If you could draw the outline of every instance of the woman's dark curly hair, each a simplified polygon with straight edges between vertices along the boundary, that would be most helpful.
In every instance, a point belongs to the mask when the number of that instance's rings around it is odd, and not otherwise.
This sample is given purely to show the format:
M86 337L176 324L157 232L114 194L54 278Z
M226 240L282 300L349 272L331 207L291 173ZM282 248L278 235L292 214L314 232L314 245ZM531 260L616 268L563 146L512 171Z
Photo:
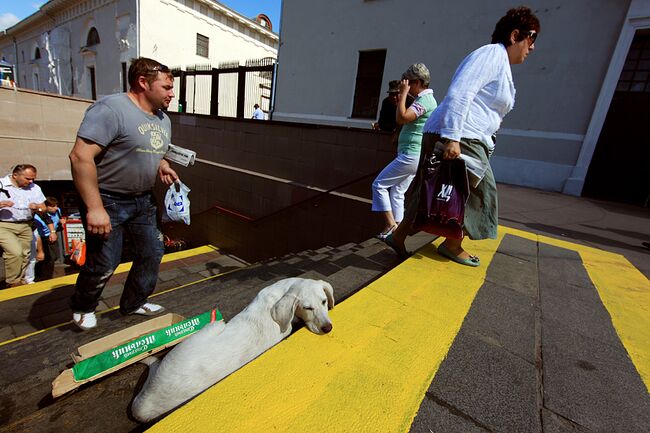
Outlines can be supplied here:
M511 9L499 20L495 27L492 37L492 43L500 43L507 47L511 44L510 37L512 31L516 29L520 31L517 41L524 40L526 32L533 30L540 33L540 24L538 19L533 13L531 9L525 6L521 6Z

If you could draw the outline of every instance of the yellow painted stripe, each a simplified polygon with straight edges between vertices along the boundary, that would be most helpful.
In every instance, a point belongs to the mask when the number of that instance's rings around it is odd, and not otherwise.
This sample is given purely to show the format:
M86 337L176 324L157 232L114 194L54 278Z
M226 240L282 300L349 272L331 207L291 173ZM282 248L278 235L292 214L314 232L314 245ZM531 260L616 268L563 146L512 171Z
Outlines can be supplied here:
M236 268L228 271L188 283L162 291L153 294L149 296L149 299L181 289L189 286L227 275L241 270L243 268ZM8 340L0 342L0 347L5 345L31 337L47 331L71 324L72 324L72 320L57 324L47 328L43 329ZM115 306L101 311L96 312L97 315L101 315L119 308L119 306Z
M0 291L0 302L36 294L75 284L77 277L77 273L73 274L34 283L35 284L24 285ZM167 254L163 255L162 263L169 262L215 251L218 251L218 248L211 245L207 245L191 249ZM119 264L115 272L116 274L126 272L131 270L132 262Z
M303 329L210 389L151 428L149 432L257 432L261 431L286 432L407 432L429 385L455 338L477 292L484 282L487 269L502 238L497 240L467 241L466 248L481 257L482 267L474 268L461 266L438 256L433 246L428 246L402 264L337 306L330 312L334 325L333 331L325 336L317 336Z
M580 254L583 264L603 303L612 318L612 322L617 333L647 389L650 393L650 281L622 255L523 231L506 227L500 227L500 231L544 243L576 251Z

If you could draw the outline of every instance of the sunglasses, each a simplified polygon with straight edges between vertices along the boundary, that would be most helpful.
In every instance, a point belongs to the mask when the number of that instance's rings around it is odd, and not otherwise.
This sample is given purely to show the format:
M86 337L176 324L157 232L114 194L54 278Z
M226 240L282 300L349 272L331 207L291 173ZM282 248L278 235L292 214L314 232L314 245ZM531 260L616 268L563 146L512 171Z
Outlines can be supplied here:
M154 72L169 73L170 71L170 69L165 65L164 65L161 64L154 67L146 70L149 72Z
M532 30L529 31L524 33L523 33L525 37L529 39L531 43L531 45L534 44L537 38L538 34L536 31Z

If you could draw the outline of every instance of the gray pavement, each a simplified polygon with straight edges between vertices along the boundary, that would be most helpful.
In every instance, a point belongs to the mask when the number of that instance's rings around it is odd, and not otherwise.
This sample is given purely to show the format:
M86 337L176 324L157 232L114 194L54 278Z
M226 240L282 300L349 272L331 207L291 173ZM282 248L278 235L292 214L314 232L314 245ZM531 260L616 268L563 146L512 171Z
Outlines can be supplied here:
M427 391L410 431L414 433L509 432L627 432L647 432L650 425L650 399L646 388L620 340L608 314L584 269L578 254L572 251L506 235L488 270L486 281L479 291L449 352Z
M486 282L478 293L456 339L428 389L410 431L427 433L484 432L548 433L571 432L650 432L650 397L616 332L608 315L576 252L507 234L488 269ZM74 347L145 319L110 312L101 317L101 329L81 334L68 324L0 347L0 432L68 432L71 425L81 431L106 432L142 431L128 416L127 408L145 368L137 364L53 402L48 395L51 380L69 364L68 354ZM220 269L222 259L212 255L166 266L161 273L158 290L184 286L155 298L170 309L190 317L216 304L228 319L244 307L259 289L279 278L298 275L329 280L337 287L337 304L400 263L392 252L377 240L307 251L243 268L221 278L200 282ZM650 210L499 184L501 224L523 230L622 254L648 278L650 274L650 251L640 244L650 241ZM36 318L45 301L54 305L69 288L0 305L7 340L25 331L41 329L47 321ZM430 242L432 237L423 234L408 239L409 250ZM107 306L113 305L121 284L114 280L115 288L105 292ZM68 320L69 313L61 310L61 320Z
M644 208L623 204L572 196L503 184L499 184L499 220L502 225L570 241L621 254L646 276L650 278L650 249L643 247L641 242L650 242L650 208Z

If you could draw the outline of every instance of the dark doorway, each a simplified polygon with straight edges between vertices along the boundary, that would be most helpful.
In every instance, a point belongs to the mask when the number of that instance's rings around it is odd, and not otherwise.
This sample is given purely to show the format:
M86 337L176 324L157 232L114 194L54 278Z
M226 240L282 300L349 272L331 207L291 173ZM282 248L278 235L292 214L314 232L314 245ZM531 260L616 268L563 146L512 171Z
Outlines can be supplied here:
M386 50L360 51L359 55L353 107L351 118L360 118L375 119L377 115L377 111L380 99L381 91L381 86L386 55Z
M92 101L97 99L96 84L95 67L89 67L90 79L91 93L91 97Z
M650 30L637 31L631 46L608 111L585 181L582 195L596 198L644 206L650 205L650 179L647 168L650 160Z

